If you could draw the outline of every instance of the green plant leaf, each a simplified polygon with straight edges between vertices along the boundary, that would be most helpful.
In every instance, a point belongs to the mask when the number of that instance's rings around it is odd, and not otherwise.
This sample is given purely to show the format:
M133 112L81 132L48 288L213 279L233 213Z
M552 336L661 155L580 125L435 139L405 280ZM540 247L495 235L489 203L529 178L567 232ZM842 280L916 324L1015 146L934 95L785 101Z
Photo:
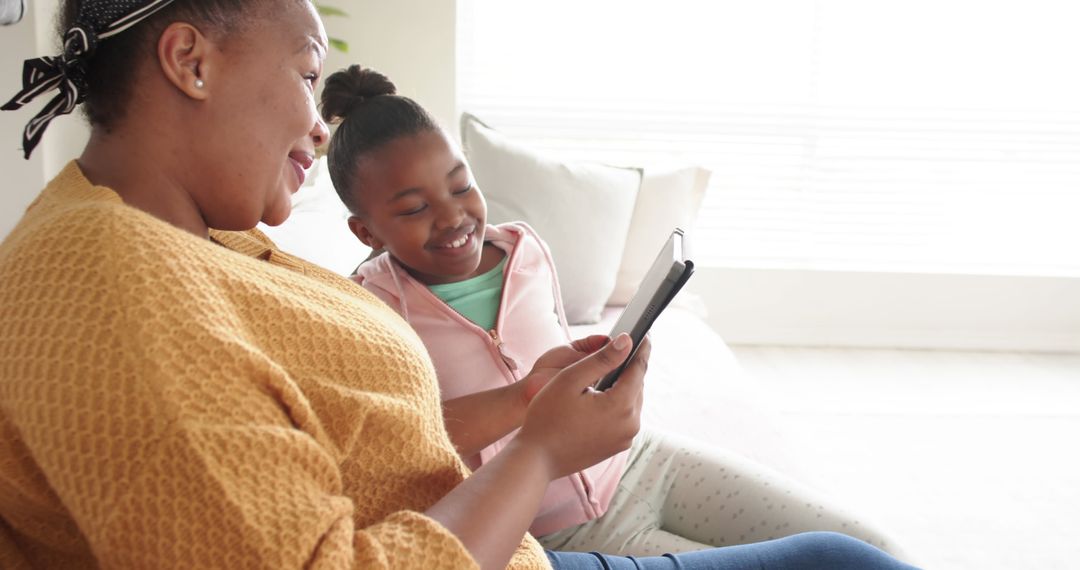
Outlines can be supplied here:
M325 17L342 16L348 16L348 14L339 8L322 4L316 4L317 11L320 15Z
M341 9L333 6L329 6L320 2L313 3L321 17L332 17L337 16L346 17L349 15ZM330 47L344 53L348 53L348 43L340 38L328 37Z
M348 43L344 40L337 38L328 38L329 46L343 53L347 53L349 48L348 47Z

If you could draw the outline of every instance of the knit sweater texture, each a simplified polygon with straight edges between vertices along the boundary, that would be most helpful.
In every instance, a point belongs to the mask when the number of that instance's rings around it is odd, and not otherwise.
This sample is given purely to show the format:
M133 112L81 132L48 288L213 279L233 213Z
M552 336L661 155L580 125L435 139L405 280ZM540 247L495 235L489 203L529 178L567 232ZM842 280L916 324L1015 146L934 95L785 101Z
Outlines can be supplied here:
M396 313L349 280L281 252L260 232L212 232L215 243L190 234L124 204L114 191L90 184L73 161L46 188L0 247L0 568L470 568L476 565L456 536L422 513L469 475L444 430L435 372L420 340ZM534 540L526 534L509 567L548 568L547 558Z

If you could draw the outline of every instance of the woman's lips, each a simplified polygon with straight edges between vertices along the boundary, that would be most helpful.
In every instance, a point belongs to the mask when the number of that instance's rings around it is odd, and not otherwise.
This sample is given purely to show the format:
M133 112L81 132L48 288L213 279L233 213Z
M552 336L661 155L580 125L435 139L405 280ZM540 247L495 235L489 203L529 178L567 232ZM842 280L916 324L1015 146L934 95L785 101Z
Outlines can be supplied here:
M293 167L297 177L298 182L297 187L293 192L298 191L305 181L305 170L310 168L314 161L314 157L306 152L298 151L294 151L289 153L288 157Z
M293 193L297 192L303 184L305 180L305 174L303 169L299 162L290 156L289 160L295 172L298 182L296 187L293 191Z

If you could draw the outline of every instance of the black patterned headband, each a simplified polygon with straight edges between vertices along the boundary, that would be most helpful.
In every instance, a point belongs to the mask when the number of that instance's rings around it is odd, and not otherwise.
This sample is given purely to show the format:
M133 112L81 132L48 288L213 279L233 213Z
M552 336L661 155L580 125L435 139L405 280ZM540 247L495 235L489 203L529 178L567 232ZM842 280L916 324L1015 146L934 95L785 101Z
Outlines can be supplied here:
M60 91L25 127L23 135L24 158L29 158L51 120L60 115L71 113L85 98L87 89L86 65L100 41L121 33L170 4L174 0L84 0L80 5L75 24L65 33L63 51L60 55L29 59L23 63L23 89L0 109L5 110L17 110L39 96L55 89Z

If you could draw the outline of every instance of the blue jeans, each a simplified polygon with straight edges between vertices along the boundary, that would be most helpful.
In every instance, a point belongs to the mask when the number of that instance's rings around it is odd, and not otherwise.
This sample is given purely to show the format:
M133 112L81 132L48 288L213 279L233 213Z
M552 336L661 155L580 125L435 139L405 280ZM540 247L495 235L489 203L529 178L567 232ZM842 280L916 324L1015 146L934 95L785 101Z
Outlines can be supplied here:
M741 569L762 570L910 570L914 568L893 558L881 550L868 544L843 534L828 532L808 532L770 541L653 557L633 557L611 556L595 553L583 553L546 551L555 570L737 570Z

